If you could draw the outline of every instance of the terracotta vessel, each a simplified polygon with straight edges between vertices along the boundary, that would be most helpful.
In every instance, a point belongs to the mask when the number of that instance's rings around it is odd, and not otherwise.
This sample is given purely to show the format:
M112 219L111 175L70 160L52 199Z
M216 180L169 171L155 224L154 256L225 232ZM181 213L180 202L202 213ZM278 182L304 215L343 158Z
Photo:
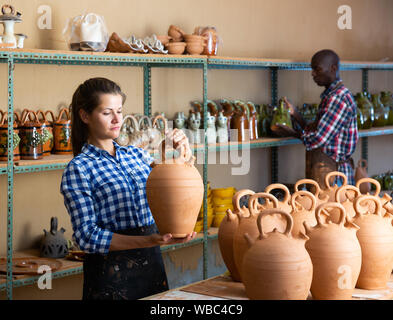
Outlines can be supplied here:
M313 194L316 200L316 207L323 203L328 202L328 195L327 195L323 198L320 197L321 193L321 189L319 185L316 180L310 179L301 179L296 182L294 186L294 190L295 192L299 191L299 186L303 184L310 185L312 185L314 188ZM296 202L296 204L298 204L305 208L309 208L311 205L311 199L308 197L297 197Z
M289 213L292 211L292 207L290 202L291 198L291 195L289 189L284 184L276 183L275 184L271 184L265 188L265 192L267 193L271 193L272 190L276 189L283 190L285 194L284 199L281 201L279 201L278 208ZM271 205L267 207L270 207L271 209Z
M187 42L186 45L186 49L187 53L191 54L192 55L200 55L203 51L204 45L203 43L193 42Z
M166 46L169 42L171 39L172 41L172 37L171 37L167 35L158 35L156 36L158 40L162 43L162 45Z
M350 185L346 185L339 187L336 192L336 202L341 203L345 209L347 219L352 220L352 219L356 214L356 212L354 208L354 201L357 197L361 195L360 191L357 187ZM331 210L329 213L329 220L335 223L338 223L340 215L340 214L339 210ZM345 199L346 200L342 201L343 197L344 194Z
M234 247L233 249L234 236L239 224L239 220L238 216L249 216L249 210L244 206L240 208L240 200L243 196L252 195L256 192L246 189L244 189L239 191L233 196L232 201L234 209L233 213L230 209L227 210L227 214L220 224L218 232L218 240L221 254L225 264L230 273L231 276L234 281L241 281L241 277L236 265L234 257Z
M300 233L305 234L305 229L303 224L305 220L309 226L315 226L317 223L315 215L316 204L317 202L316 198L311 192L300 190L302 191L296 191L292 196L291 200L292 210L291 214L293 221L292 236L299 236ZM310 207L304 207L296 203L298 198L308 198L311 203Z
M42 119L39 119L41 123L42 137L43 152L43 156L49 156L51 153L54 144L53 137L53 125L46 119L46 115L45 114L42 110L38 110L37 112L37 116L42 116Z
M53 152L55 154L72 154L71 135L71 118L68 109L64 107L60 111L58 116L56 120L53 124L54 145ZM65 118L62 117L65 115Z
M250 101L246 103L249 109L250 115L250 122L249 120L250 126L250 130L252 130L252 135L251 133L252 139L254 139L255 140L259 138L258 131L258 126L257 111L255 105L251 102Z
M383 217L386 213L386 205L388 205L392 199L386 192L383 196L384 197L380 197L381 187L381 185L378 180L370 178L362 178L356 182L356 187L360 189L361 191L361 187L365 184L373 184L375 187L374 195L378 198L381 203L381 213ZM375 212L375 205L374 201L369 201L370 210ZM367 191L366 195L370 195L369 191L368 193Z
M162 161L153 168L146 182L146 190L148 203L160 234L172 233L174 238L182 238L193 232L198 216L203 199L204 189L203 181L198 171L194 166L195 157L186 163L186 151L183 147L181 154L177 159L166 159L165 152L162 152Z
M171 54L177 54L179 55L184 53L186 47L186 43L184 42L169 42L167 46L168 52Z
M345 209L341 204L334 202L327 202L317 207L316 212L317 225L311 228L304 222L306 233L309 239L306 244L306 248L310 255L313 265L313 278L311 287L311 291L313 299L322 300L347 300L352 298L352 294L358 278L362 262L362 251L356 233L359 229L358 225L351 223L345 223L346 217ZM321 212L329 208L336 208L340 210L340 220L338 224L332 223L323 223L321 220Z
M208 38L200 35L192 34L184 34L183 37L185 42L197 42L201 44L204 44L207 39Z
M7 161L8 159L8 112L2 112L0 109L0 161ZM17 161L20 160L20 146L19 148L20 139L18 126L19 122L18 119L18 115L14 113L15 118L13 126L13 140L14 148L13 157L13 161Z
M248 245L246 240L243 234L248 233L250 238L255 240L259 235L256 223L257 218L259 213L267 209L263 206L257 204L259 198L263 198L268 199L273 203L274 208L278 208L278 201L273 195L266 193L254 193L249 199L249 203L248 205L250 214L247 216L238 214L239 225L234 235L233 242L234 257L236 266L242 278L243 274L241 268L244 255L248 249ZM285 229L285 224L283 229L280 223L277 223L276 216L270 216L265 222L265 228L267 232L272 231L277 226L280 230Z
M246 113L245 108L246 107L242 106L242 109L235 109L233 116L231 118L231 129L232 129L236 130L237 134L237 141L240 142L246 141L246 131L245 133L246 127L245 123L246 119ZM233 138L234 135L231 131L231 141L236 141L234 137Z
M306 300L308 296L311 284L313 272L313 266L309 255L305 248L305 242L309 239L306 236L296 237L291 236L293 222L291 215L284 211L276 209L267 209L259 214L256 222L259 232L259 237L256 239L245 234L249 247L244 257L242 267L242 278L245 286L246 294L250 299L257 300ZM266 232L262 218L272 215L281 215L287 220L287 225L284 233L281 233L276 230L270 233Z
M392 271L393 261L393 230L391 214L382 215L382 208L380 200L376 196L364 195L356 198L354 203L356 214L352 221L360 227L360 229L357 234L362 250L362 264L359 278L355 287L370 290L385 289L388 282ZM375 210L371 210L367 202L371 200L375 203Z
M168 35L171 37L173 41L177 42L179 41L183 41L185 33L183 30L178 27L174 25L170 25L169 29L168 30Z
M20 158L28 160L42 159L43 155L43 150L41 140L41 136L42 132L40 120L39 122L36 112L30 110L24 113L23 119L21 120L20 139L21 137L20 146Z
M343 184L341 185L346 185L348 181L346 175L340 172L336 171L333 171L326 174L325 179L325 186L326 187L322 188L321 195L319 195L323 198L327 196L325 195L328 195L328 201L330 202L334 202L335 200L335 196L336 192L339 187L335 183L334 186L331 186L330 183L331 178L338 176L342 177L343 179Z

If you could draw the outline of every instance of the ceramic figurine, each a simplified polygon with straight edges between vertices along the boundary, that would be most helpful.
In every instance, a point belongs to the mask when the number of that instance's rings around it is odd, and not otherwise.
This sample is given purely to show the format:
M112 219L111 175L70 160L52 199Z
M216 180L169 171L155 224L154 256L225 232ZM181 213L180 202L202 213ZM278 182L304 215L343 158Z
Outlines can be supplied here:
M57 217L51 217L51 227L49 232L44 229L44 236L41 243L40 252L41 257L57 258L61 258L65 257L68 253L68 243L64 236L65 229L63 228L57 231L58 225L58 221Z
M201 143L201 137L199 127L200 129L201 121L201 114L198 112L194 113L191 113L189 118L188 121L188 125L190 130L189 133L189 139L190 143L199 144Z
M215 123L216 125L216 118L215 116L210 114L210 112L207 112L207 127L206 131L207 141L208 144L215 144L217 139L216 128Z
M217 132L216 130L217 136L217 143L227 143L229 139L228 135L227 118L223 113L221 110L218 114L217 120L216 125L217 123Z
M25 37L16 36L14 33L14 27L15 23L18 23L22 21L21 17L21 13L15 11L15 8L11 5L6 4L1 7L2 14L0 17L0 23L2 23L4 27L4 33L2 36L2 43L11 44L10 48L17 48L18 44L23 46L23 41ZM10 11L7 13L7 9ZM18 42L19 39L19 44Z

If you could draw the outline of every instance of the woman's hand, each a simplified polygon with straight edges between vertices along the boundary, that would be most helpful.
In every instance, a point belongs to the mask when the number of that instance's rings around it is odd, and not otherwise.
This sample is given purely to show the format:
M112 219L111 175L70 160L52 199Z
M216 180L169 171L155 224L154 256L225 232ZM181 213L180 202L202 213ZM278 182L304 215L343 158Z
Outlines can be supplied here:
M185 237L183 238L173 238L172 234L168 233L163 235L158 234L154 234L150 235L151 241L157 245L169 245L183 243L187 242L191 240L195 239L197 233L196 232L192 232Z
M173 149L178 150L181 152L182 146L184 149L184 153L185 161L189 161L192 157L192 152L189 143L189 141L187 137L182 130L176 128L167 132L166 131L166 135L165 139L167 144L171 144L173 145Z

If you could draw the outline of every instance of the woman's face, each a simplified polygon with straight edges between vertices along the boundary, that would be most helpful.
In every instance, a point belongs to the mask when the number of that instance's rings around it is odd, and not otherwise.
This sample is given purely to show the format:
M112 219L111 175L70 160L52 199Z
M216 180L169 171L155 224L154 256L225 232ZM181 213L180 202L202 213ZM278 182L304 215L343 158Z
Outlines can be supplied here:
M123 120L122 109L122 96L115 94L101 94L100 99L100 105L95 108L91 114L87 114L83 109L80 115L82 120L88 125L89 131L89 138L96 140L111 140L115 139L119 136L121 125Z

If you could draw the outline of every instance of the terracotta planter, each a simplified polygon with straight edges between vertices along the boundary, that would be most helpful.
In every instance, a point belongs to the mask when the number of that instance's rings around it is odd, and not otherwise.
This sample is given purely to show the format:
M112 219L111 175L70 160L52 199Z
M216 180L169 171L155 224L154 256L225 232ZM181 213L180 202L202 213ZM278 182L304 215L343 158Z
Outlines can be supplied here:
M239 220L238 215L246 217L250 215L248 208L244 206L240 208L240 199L244 196L249 195L253 195L255 191L244 189L239 191L234 195L232 199L234 209L233 213L230 209L227 210L227 214L220 224L218 232L218 240L221 254L225 264L230 273L231 276L234 281L241 281L241 277L235 263L233 243L234 243L234 235L237 229L239 224Z
M291 201L292 209L291 215L293 219L293 223L292 234L294 236L299 236L300 233L305 234L305 229L303 224L306 220L309 226L315 226L317 223L316 219L315 214L316 205L317 201L314 195L310 192L301 190L296 192L292 195ZM296 203L298 198L307 198L312 204L308 207L304 207Z
M323 203L328 202L329 197L326 194L324 198L320 197L321 193L321 189L319 185L316 180L310 179L302 179L298 181L297 181L294 186L294 190L295 192L299 191L299 186L303 184L311 185L314 186L314 190L315 189L313 194L316 200L316 207ZM311 205L311 199L308 197L298 197L295 202L305 208L309 208Z
M7 118L9 113L0 111L0 161L8 161L8 122ZM17 161L20 160L20 149L19 147L20 139L18 127L18 117L15 113L15 118L13 126L13 140L14 146L13 157L13 161Z
M41 110L39 110L38 112L37 110L37 114L38 118L41 114L42 118L40 121L41 123L42 136L43 154L43 156L49 156L51 153L54 144L53 133L53 127L52 123L47 120L46 117L45 113Z
M203 199L204 189L203 181L198 171L193 164L194 159L190 162L185 162L184 149L182 155L178 158L174 160L170 159L163 159L162 163L155 166L152 170L146 182L146 190L148 203L160 233L161 234L171 233L174 238L182 238L193 232L198 216Z
M259 214L256 222L259 232L259 236L256 240L247 234L244 236L247 240L249 247L244 257L242 267L243 272L242 277L247 296L251 299L266 300L306 300L308 296L311 284L313 272L313 266L309 255L305 248L305 243L309 237L304 236L300 238L291 236L293 221L291 215L283 210L273 209L267 209ZM284 233L281 233L276 230L274 232L266 233L262 219L271 215L277 215L281 215L287 220L287 225Z
M354 203L356 214L352 221L360 227L360 229L357 234L362 251L362 265L358 281L356 287L371 290L384 289L391 276L393 261L393 229L391 215L382 215L382 206L378 197L367 195L357 197ZM372 210L368 204L370 200L374 202L374 206L375 210Z
M362 251L356 233L360 228L356 225L350 222L345 224L346 216L345 208L341 204L334 202L328 202L319 206L316 210L316 215L317 225L311 228L307 224L307 222L304 223L307 235L310 239L306 244L306 248L311 258L313 265L313 278L311 287L311 291L313 299L322 300L344 300L351 299L359 274L362 261ZM340 220L338 224L332 223L325 224L321 220L321 212L329 208L336 208L340 210Z
M21 121L20 138L21 138L20 145L20 149L21 159L30 160L43 159L42 136L41 138L42 133L41 124L35 112L30 110L30 111L25 112Z
M278 202L278 208L289 213L292 211L292 207L290 203L291 197L291 195L289 189L283 184L278 183L274 184L271 184L265 188L265 192L267 193L271 193L271 191L275 189L279 189L284 191L285 195L283 200ZM269 208L273 207L270 204Z
M244 255L249 247L245 238L243 234L248 233L250 238L255 240L259 235L256 223L257 218L259 213L267 209L263 206L258 204L258 199L261 198L269 199L275 208L279 207L278 206L278 201L273 195L266 193L255 193L250 197L248 207L249 205L249 216L242 215L238 214L239 225L235 232L233 240L233 246L235 263L241 277L243 276L242 267L242 263ZM281 229L279 230L285 229L285 224L283 229L279 219L282 217L280 215L277 220L277 215L272 215L267 218L265 222L265 228L266 232L270 232L275 228Z
M343 178L343 185L346 185L348 181L346 175L340 172L336 171L333 171L326 174L325 179L325 187L323 188L322 189L320 197L322 198L326 197L326 194L329 198L328 199L329 202L334 202L335 200L335 196L336 192L339 187L336 184L333 186L330 185L330 179L334 177L339 176ZM341 200L346 200L344 199L343 199Z
M54 146L53 151L54 154L73 154L71 140L71 120L70 115L67 108L62 108L59 113L59 115L56 120L53 124ZM61 118L65 115L65 119Z

